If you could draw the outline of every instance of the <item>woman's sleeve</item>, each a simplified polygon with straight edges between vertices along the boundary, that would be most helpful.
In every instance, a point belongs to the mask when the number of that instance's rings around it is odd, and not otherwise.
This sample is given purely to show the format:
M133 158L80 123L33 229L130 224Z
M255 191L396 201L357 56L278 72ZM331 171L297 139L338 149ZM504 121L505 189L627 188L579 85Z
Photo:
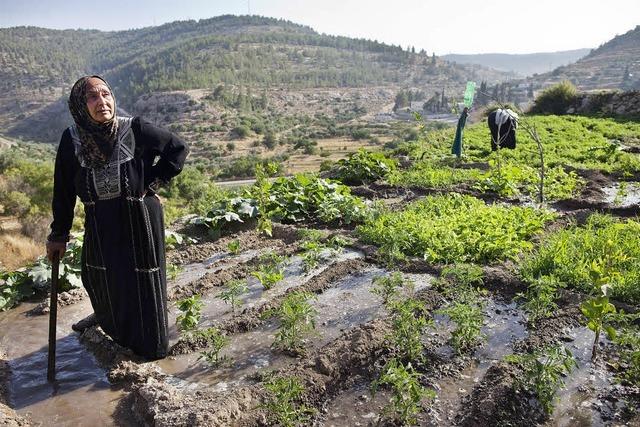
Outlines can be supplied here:
M151 165L151 171L145 178L145 187L154 182L158 182L165 183L181 172L189 150L187 145L183 140L173 133L138 118L140 129L140 135L145 151L144 156ZM153 163L157 157L157 162Z
M72 225L76 200L76 195L74 181L75 167L75 155L70 135L68 131L64 132L58 147L55 164L54 175L54 183L52 205L53 221L51 224L51 232L48 237L48 241L63 242L69 241L69 233Z

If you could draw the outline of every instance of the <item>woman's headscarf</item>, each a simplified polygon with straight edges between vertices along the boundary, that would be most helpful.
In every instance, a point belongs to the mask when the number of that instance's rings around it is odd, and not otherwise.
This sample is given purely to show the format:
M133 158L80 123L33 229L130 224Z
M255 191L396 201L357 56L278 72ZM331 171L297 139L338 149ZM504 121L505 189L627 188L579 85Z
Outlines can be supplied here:
M87 165L91 167L99 167L104 166L111 156L118 137L118 120L116 114L116 102L111 89L107 82L100 76L93 75L80 78L73 86L69 97L68 104L71 115L76 125L81 142L80 153ZM96 122L91 116L87 107L87 83L90 78L96 78L102 80L112 94L114 111L113 117L109 120L103 123Z

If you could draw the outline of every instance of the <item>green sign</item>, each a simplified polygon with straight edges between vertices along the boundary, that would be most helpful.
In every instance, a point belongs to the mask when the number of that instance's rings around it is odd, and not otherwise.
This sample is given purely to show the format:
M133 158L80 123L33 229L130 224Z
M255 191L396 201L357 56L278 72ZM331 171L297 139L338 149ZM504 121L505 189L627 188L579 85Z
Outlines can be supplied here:
M476 83L471 81L467 82L467 83L464 95L464 99L463 104L464 102L465 107L471 107L474 98Z

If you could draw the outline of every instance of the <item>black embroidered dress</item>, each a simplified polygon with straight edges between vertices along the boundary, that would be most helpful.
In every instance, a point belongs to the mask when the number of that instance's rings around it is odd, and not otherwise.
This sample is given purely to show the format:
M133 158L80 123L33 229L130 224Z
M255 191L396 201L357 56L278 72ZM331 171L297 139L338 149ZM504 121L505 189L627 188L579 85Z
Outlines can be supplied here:
M98 323L117 343L130 348L138 354L152 359L166 357L168 345L167 333L166 282L163 215L161 205L148 185L155 182L166 182L181 171L188 150L184 142L171 133L137 118L119 118L118 139L110 159L103 168L88 168L79 154L80 142L76 128L72 126L64 132L58 149L55 166L52 232L48 239L52 241L67 241L72 222L76 196L83 202L85 211L85 232L82 253L82 281L89 295Z

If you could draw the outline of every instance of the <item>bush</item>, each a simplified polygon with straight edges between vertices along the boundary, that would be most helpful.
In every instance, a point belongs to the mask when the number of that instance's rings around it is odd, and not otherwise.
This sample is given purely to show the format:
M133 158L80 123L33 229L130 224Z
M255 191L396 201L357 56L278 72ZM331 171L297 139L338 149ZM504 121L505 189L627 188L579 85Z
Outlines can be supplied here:
M573 106L577 98L577 88L570 82L566 80L546 89L535 99L533 107L530 109L530 113L539 114L551 114L560 115L565 114L570 107Z
M355 140L367 139L370 138L371 134L370 133L367 129L360 128L358 129L354 129L351 133L351 137Z
M351 154L347 160L343 159L338 161L337 172L337 178L342 181L349 184L360 184L364 182L372 182L384 177L396 168L396 164L395 160L387 158L381 153L374 153L361 149L355 153Z
M250 132L250 130L247 126L243 125L241 125L233 128L232 133L238 138L244 138L248 136Z

